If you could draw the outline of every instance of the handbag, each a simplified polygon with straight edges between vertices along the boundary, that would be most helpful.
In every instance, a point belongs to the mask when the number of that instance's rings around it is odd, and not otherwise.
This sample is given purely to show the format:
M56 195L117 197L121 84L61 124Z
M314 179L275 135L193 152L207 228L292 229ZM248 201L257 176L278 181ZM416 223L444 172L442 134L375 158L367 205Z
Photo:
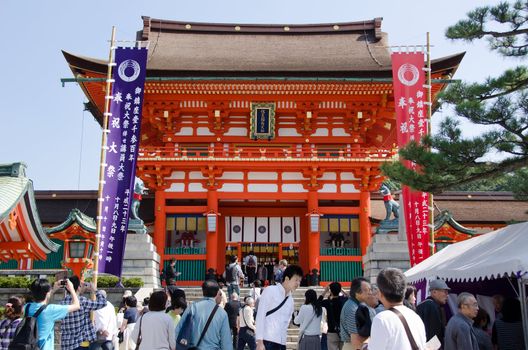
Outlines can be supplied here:
M183 322L179 332L177 336L176 343L176 350L185 350L190 349L190 342L192 338L194 325L193 316L194 305L192 305L188 313L184 319L180 320L180 322Z
M246 325L246 328L248 328L246 331L247 334L252 337L255 337L255 333L253 329L252 329L248 326L248 322L246 321L244 312L242 309L242 313L244 321Z
M123 343L124 339L124 333L121 331L119 331L117 335L119 343Z
M196 345L191 346L190 341L195 330L193 329L192 310L193 312L192 305L190 311L185 320L186 323L183 324L177 337L176 350L198 350L198 347L202 340L215 314L220 305L216 304L207 321L198 341Z

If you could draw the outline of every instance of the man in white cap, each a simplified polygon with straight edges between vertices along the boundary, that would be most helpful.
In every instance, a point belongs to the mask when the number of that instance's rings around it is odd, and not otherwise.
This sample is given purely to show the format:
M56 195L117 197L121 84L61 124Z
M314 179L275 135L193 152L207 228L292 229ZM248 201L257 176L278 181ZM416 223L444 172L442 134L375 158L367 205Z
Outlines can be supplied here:
M427 340L429 340L436 335L438 339L442 344L442 349L444 345L444 341L446 322L446 318L444 306L447 302L448 297L448 293L450 289L443 279L437 279L430 281L429 286L430 296L417 306L417 310L416 311L423 321L425 326Z

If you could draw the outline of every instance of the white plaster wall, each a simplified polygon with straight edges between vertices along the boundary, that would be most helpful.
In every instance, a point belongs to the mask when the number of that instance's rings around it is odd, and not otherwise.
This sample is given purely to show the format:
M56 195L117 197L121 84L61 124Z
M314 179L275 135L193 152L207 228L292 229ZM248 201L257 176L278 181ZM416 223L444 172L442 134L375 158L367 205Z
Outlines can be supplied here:
M207 178L203 176L201 172L195 171L191 171L193 172L189 172L189 179L205 179Z
M326 184L317 192L324 193L336 193L337 191L337 186L334 184Z
M340 174L341 180L356 180L353 173L349 172L343 172Z
M169 179L184 179L185 177L185 172L181 171L175 171L171 173L170 177L167 178Z
M279 137L280 136L301 136L303 135L299 134L295 128L279 128L277 133Z
M222 187L217 191L221 192L243 192L244 190L244 185L241 183L224 183Z
M291 193L307 192L306 188L305 190L302 184L283 184L281 188L282 192Z
M183 183L172 183L170 187L165 191L167 192L185 192L185 184Z
M350 136L350 134L346 132L344 128L334 128L336 129L332 129L332 135L335 136Z
M182 127L180 131L177 133L174 134L177 136L192 136L193 134L193 128L191 127Z
M278 190L278 186L275 184L248 184L248 192L269 192L276 193Z
M327 172L326 174L325 172L321 178L321 180L336 180L336 173L331 172Z
M197 135L200 136L213 136L214 134L215 133L211 133L208 127L198 127L197 130Z
M217 178L219 179L230 180L243 180L244 178L244 173L242 172L227 172L227 171L223 173L221 177Z
M318 128L312 136L328 136L329 134L329 132L327 128Z
M354 185L350 184L343 184L339 187L341 187L341 192L346 193L356 193L360 191L356 189Z
M232 127L223 135L228 136L247 136L248 134L248 130L247 128L237 127Z
M189 192L207 192L207 189L203 188L202 184L200 183L189 183Z
M285 180L301 180L306 179L301 172L283 172L282 175L282 179Z
M274 172L249 172L248 175L248 179L251 180L277 180L278 178L278 173Z

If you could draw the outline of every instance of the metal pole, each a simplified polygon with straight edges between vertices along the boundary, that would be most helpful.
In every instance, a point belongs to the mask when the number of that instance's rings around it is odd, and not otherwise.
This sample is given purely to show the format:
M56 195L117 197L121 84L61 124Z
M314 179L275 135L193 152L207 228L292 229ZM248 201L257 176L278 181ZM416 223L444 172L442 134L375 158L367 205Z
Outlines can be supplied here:
M428 103L427 115L428 123L428 135L431 135L432 129L432 83L431 74L432 76L431 68L430 45L430 34L431 33L427 32L427 79L428 93L427 97ZM435 251L434 226L434 204L433 195L431 192L429 195L429 208L430 230L430 255L434 255Z
M525 350L528 350L528 318L526 300L526 286L524 281L522 277L517 278L519 290L519 295L521 307L522 317L522 321L523 333L525 341Z
M92 281L95 290L97 288L99 253L100 237L102 218L102 211L104 199L102 196L103 195L104 177L106 165L106 148L108 129L108 120L110 107L110 103L112 96L112 68L115 64L114 61L115 39L116 27L113 25L111 37L106 84L106 93L102 129L103 127L101 146L101 153L100 160L101 158L99 178L97 211L96 242L94 249L94 253L93 276Z

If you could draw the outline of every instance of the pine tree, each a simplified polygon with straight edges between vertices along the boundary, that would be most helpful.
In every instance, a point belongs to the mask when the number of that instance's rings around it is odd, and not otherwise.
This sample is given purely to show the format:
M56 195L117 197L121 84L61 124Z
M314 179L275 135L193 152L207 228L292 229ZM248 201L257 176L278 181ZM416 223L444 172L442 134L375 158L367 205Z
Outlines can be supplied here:
M436 193L478 180L489 179L508 173L515 178L512 188L520 198L528 199L528 107L528 68L522 65L505 71L499 77L489 77L482 83L455 82L439 95L438 102L440 106L453 106L455 115L444 119L437 135L424 137L422 145L411 143L400 151L400 157L415 162L421 169L421 173L414 173L398 162L387 164L382 167L383 172L393 180L425 192ZM448 39L470 42L483 39L488 41L490 50L505 57L522 58L528 56L528 2L518 1L512 3L502 2L495 6L479 7L468 13L466 18L445 30ZM486 131L473 138L463 138L460 126L461 117L476 125L487 126Z

